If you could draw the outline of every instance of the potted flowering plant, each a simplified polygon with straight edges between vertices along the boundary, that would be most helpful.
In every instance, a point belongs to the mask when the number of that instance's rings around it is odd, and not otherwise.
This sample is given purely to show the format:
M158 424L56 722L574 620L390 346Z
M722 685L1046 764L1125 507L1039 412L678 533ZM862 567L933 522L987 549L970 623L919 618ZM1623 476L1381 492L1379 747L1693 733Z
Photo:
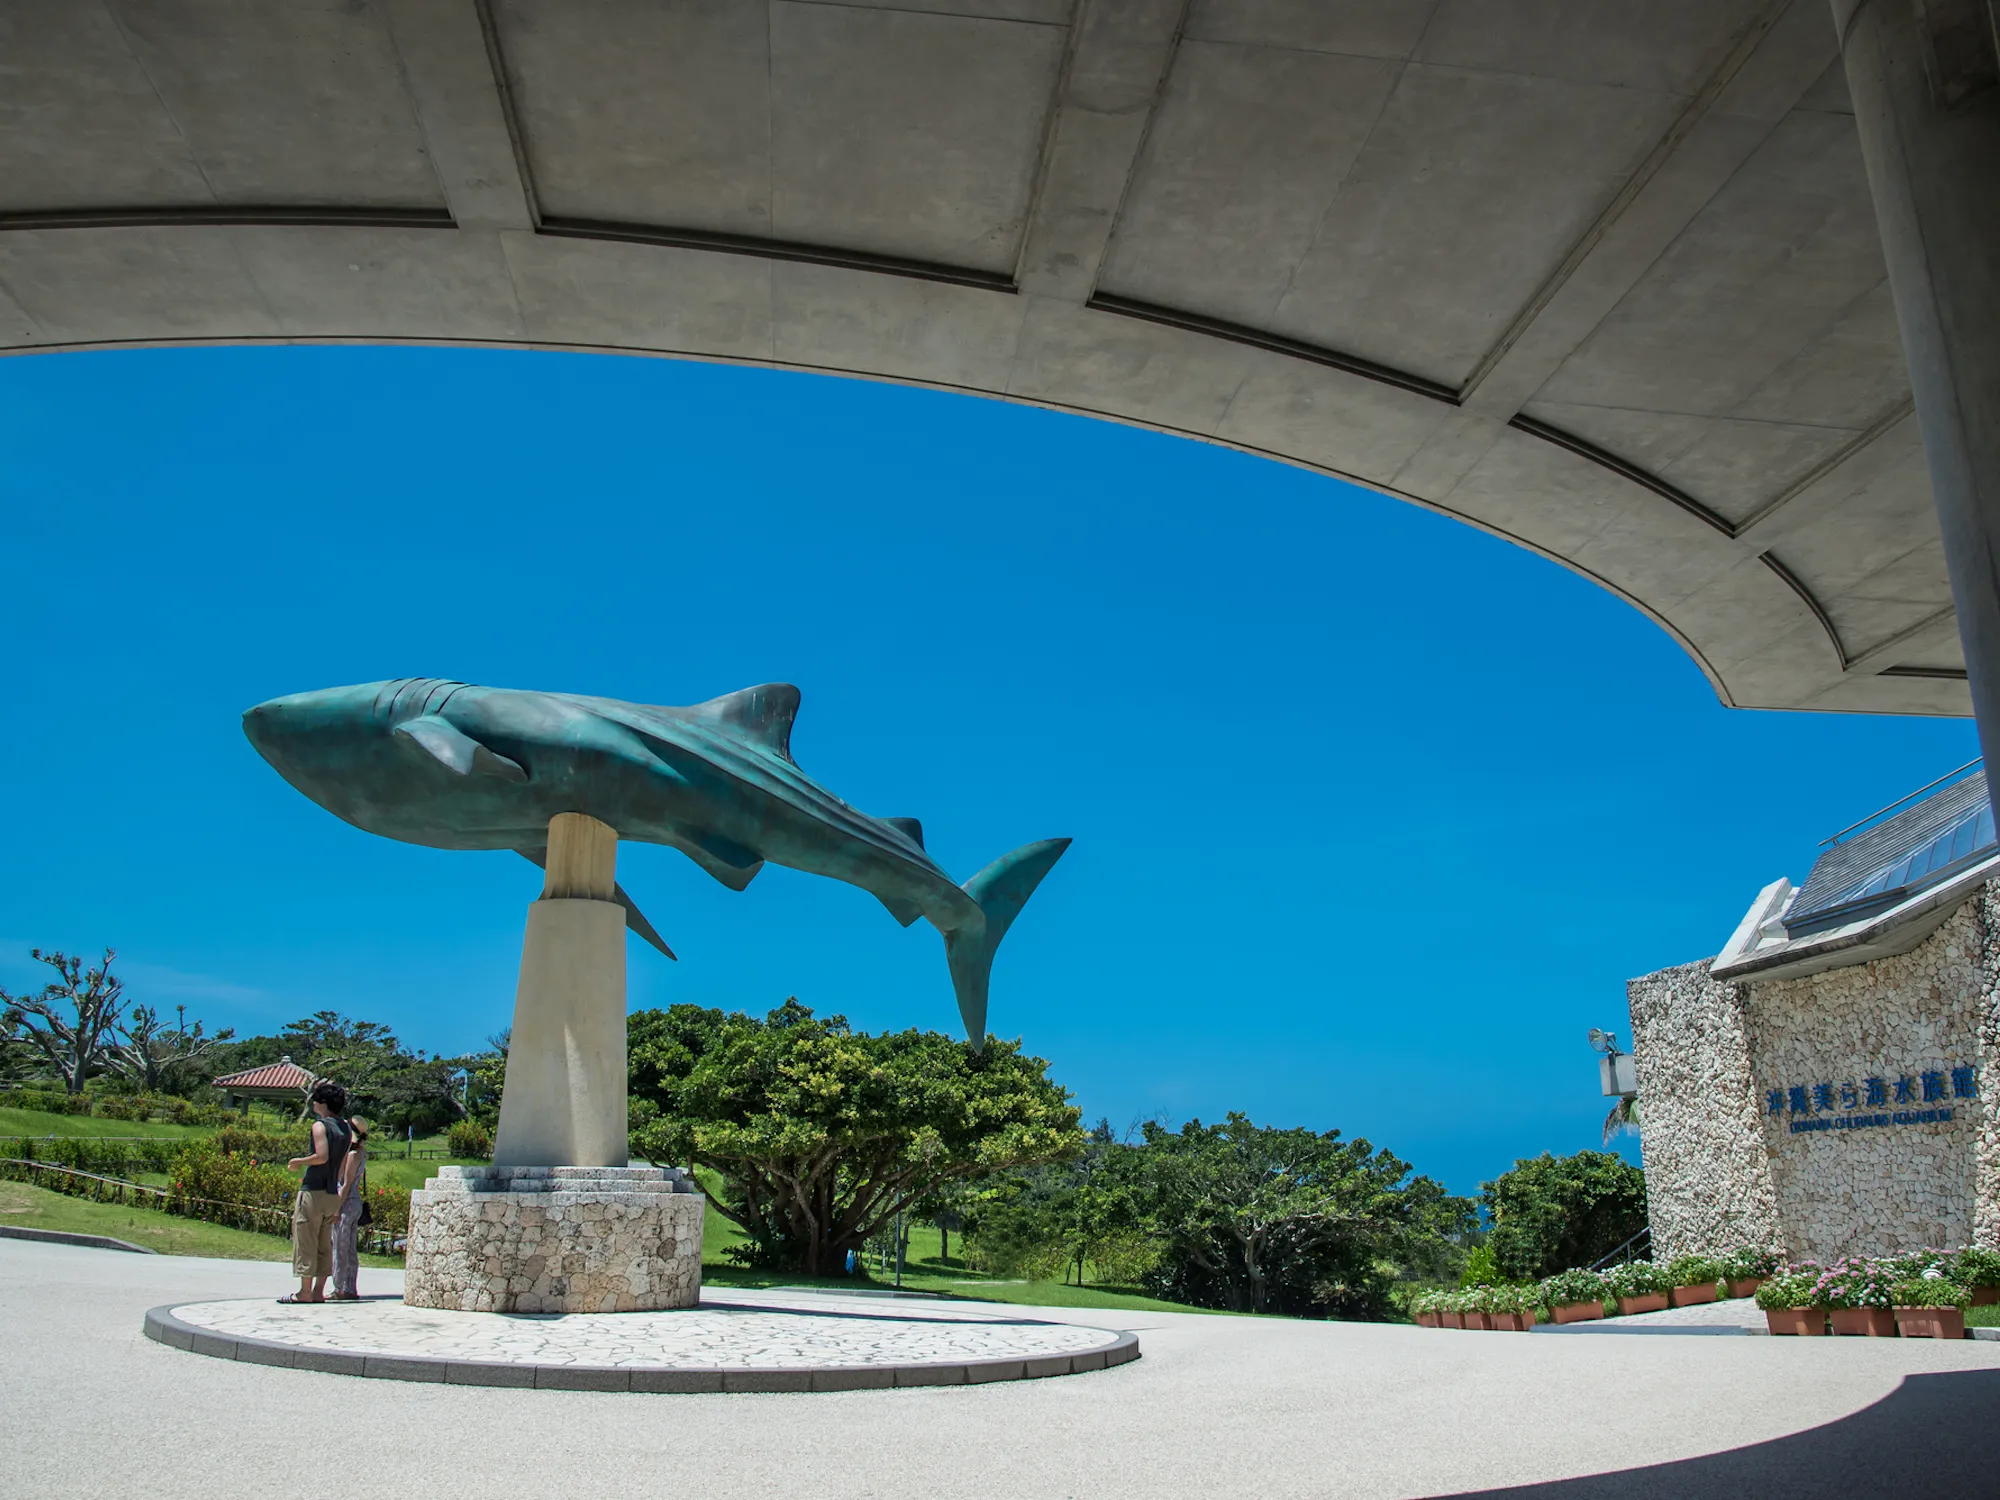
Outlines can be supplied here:
M1781 1263L1781 1258L1775 1250L1741 1248L1722 1259L1722 1270L1729 1296L1735 1298L1754 1296L1762 1280L1775 1272Z
M1903 1337L1962 1339L1966 1336L1964 1317L1970 1298L1968 1289L1941 1273L1926 1274L1897 1282L1890 1290L1897 1333Z
M1509 1331L1531 1331L1539 1319L1541 1303L1539 1287L1531 1285L1490 1288L1488 1294L1488 1326L1494 1330Z
M1822 1273L1816 1283L1816 1293L1831 1310L1832 1331L1837 1335L1892 1337L1896 1332L1892 1293L1895 1282L1894 1267L1889 1263L1864 1257L1845 1257Z
M1408 1303L1408 1309L1414 1321L1421 1327L1439 1327L1445 1304L1450 1294L1440 1290L1420 1291L1411 1296Z
M1669 1303L1673 1308L1716 1301L1724 1269L1720 1261L1710 1257L1689 1255L1677 1258L1666 1267L1666 1275L1670 1284Z
M1439 1293L1437 1313L1439 1327L1458 1329L1463 1328L1464 1292L1447 1290Z
M1823 1335L1827 1331L1828 1307L1818 1299L1819 1268L1815 1266L1778 1267L1763 1279L1754 1297L1758 1307L1766 1312L1768 1331L1774 1335Z
M1949 1258L1947 1274L1970 1290L1970 1306L1991 1305L2000 1301L2000 1250L1975 1246L1961 1250Z
M1668 1291L1671 1285L1663 1268L1649 1261L1635 1261L1609 1269L1604 1274L1605 1283L1616 1301L1618 1313L1622 1316L1665 1309L1668 1305Z
M1559 1324L1598 1319L1604 1316L1604 1304L1612 1296L1602 1275L1585 1269L1570 1269L1549 1278L1541 1286L1542 1301L1551 1308L1553 1321Z
M1488 1299L1492 1289L1484 1285L1461 1291L1461 1326L1470 1330L1490 1330Z

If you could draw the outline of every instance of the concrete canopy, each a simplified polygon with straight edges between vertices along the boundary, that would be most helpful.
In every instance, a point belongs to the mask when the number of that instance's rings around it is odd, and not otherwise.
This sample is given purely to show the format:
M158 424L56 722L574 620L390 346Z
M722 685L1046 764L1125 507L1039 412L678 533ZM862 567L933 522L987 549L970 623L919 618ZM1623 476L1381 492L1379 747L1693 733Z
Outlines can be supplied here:
M591 0L8 0L0 9L0 353L210 342L414 341L599 350L761 364L917 383L1103 416L1295 462L1447 513L1555 559L1626 598L1674 633L1730 705L1967 714L1965 669L1867 183L1826 0Z

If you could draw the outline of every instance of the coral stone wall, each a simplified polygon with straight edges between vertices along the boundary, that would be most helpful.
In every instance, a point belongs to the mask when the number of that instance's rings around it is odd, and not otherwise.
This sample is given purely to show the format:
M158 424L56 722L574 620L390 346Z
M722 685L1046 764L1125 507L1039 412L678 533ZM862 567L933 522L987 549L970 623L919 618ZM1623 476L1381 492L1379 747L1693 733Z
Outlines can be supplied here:
M1629 984L1642 1118L1642 1144L1656 1257L1723 1252L1740 1245L1774 1244L1791 1257L1826 1261L1844 1255L2000 1243L2000 1134L1990 1104L2000 1040L2000 900L1989 886L1910 953L1793 979L1721 984L1709 977L1707 962L1660 971Z
M1740 996L1736 987L1712 981L1706 961L1660 971L1628 984L1641 1107L1641 1143L1655 1258L1665 1261L1683 1254L1708 1253L1779 1243L1780 1232Z
M1773 1190L1788 1253L1823 1262L1847 1253L1892 1253L1972 1242L1982 1101L1953 1095L1954 1071L1972 1065L1978 1087L1981 1018L1991 1005L1981 964L1988 937L1980 901L1969 901L1911 953L1800 978L1749 984L1748 1029Z

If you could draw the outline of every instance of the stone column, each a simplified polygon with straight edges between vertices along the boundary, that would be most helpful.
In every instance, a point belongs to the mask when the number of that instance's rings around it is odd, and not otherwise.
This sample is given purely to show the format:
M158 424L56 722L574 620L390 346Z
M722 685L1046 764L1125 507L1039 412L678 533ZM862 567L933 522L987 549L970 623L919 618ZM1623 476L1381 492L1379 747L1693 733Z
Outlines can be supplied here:
M544 892L528 916L494 1159L497 1166L623 1167L627 1162L625 912L614 900L617 833L607 825L583 814L564 813L551 820Z
M1990 765L2000 765L2000 47L1991 0L1832 0L1928 463L1982 744Z

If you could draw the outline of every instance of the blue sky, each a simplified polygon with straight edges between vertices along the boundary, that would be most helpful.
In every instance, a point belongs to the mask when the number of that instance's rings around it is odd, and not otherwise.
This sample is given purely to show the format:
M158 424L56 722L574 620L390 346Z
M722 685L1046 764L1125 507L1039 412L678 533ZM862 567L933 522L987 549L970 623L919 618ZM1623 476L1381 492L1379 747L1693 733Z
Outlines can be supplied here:
M256 758L238 728L242 709L277 693L412 674L683 704L770 679L804 689L793 749L806 770L868 812L920 816L933 854L959 878L1030 838L1077 840L1000 950L990 1023L1046 1058L1091 1118L1251 1116L1362 1135L1466 1192L1519 1156L1595 1146L1603 1111L1585 1030L1625 1027L1624 979L1716 951L1763 882L1804 874L1819 839L1977 753L1969 722L1727 711L1672 640L1627 605L1547 561L1411 506L1225 449L995 402L820 377L613 357L462 350L297 348L99 353L0 360L0 537L9 579L0 770L10 791L0 883L0 984L35 981L28 947L118 948L132 996L255 1033L324 1006L391 1023L411 1045L456 1052L508 1023L522 922L540 876L514 855L432 852L363 835L304 800ZM630 950L634 1007L684 1001L761 1011L792 995L868 1029L956 1025L940 942L925 924L903 931L862 891L773 867L737 896L668 850L625 845L620 876L682 958Z

